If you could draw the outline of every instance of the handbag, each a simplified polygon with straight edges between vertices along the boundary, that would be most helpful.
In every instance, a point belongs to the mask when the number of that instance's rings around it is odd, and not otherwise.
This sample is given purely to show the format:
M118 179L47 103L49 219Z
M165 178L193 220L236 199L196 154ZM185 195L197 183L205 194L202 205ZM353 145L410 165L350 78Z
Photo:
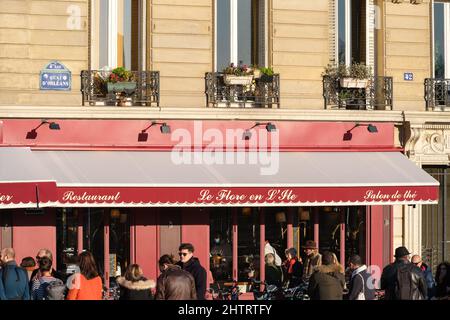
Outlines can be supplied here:
M366 300L365 297L364 289L365 287L364 279L360 273L356 274L361 277L363 285L362 287L362 291L360 292L359 293L356 299L357 300Z

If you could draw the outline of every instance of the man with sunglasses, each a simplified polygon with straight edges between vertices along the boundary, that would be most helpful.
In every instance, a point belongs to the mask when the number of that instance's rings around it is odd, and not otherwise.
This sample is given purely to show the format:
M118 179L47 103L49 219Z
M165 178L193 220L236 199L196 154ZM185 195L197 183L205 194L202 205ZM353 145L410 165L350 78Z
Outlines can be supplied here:
M184 270L190 273L194 278L197 297L198 300L204 300L205 298L207 275L206 271L201 265L197 258L193 256L194 250L194 246L189 243L182 243L179 247L179 252L180 260L177 264Z
M37 254L36 257L36 261L39 267L39 263L41 259L45 257L52 261L53 261L53 257L51 251L47 249L40 249ZM55 278L59 279L65 283L66 279L66 277L61 273L52 268L51 271L50 275ZM36 268L31 275L29 283L30 288L31 288L34 280L39 278L41 276L39 270L39 268Z

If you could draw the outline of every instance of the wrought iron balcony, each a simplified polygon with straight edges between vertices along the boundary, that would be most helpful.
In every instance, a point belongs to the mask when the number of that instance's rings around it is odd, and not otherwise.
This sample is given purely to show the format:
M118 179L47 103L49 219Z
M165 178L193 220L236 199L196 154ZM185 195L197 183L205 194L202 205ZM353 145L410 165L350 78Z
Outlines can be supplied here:
M108 84L103 80L105 78L105 71L99 70L83 70L81 73L81 83L82 103L83 107L87 103L92 106L95 105L102 105L113 106L120 105L143 106L150 106L154 105L159 106L160 98L160 78L159 71L131 71L133 75L133 86L119 90L115 88L108 88Z
M444 79L426 78L424 85L425 92L426 110L436 110L441 111L450 110L450 79Z
M205 90L207 107L240 107L271 108L275 106L280 109L280 78L279 74L275 74L271 77L263 76L256 78L249 84L226 84L224 78L224 74L220 72L210 72L205 74Z
M393 106L393 77L373 77L368 80L367 85L360 88L350 87L345 87L341 85L341 79L324 75L323 80L323 93L325 109L336 109L359 110L392 110Z

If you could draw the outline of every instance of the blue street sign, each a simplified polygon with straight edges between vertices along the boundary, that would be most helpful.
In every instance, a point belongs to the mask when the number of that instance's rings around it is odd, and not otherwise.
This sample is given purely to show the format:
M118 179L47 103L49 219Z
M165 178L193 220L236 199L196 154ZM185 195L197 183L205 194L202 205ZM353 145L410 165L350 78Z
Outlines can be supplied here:
M40 90L46 90L71 91L71 71L66 68L63 64L57 61L53 61L48 64L45 67L40 73L40 79L39 77L40 85Z
M413 81L414 78L413 73L404 73L404 80L407 81Z

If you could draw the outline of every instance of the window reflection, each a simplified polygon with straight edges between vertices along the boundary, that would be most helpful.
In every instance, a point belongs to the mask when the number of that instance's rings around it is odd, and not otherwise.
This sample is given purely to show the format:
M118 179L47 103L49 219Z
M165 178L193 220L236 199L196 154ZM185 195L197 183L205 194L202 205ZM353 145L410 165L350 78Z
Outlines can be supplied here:
M435 70L435 78L445 78L445 33L444 28L445 30L444 15L444 3L435 3L434 6L434 48Z
M69 266L73 264L78 253L77 249L78 243L77 235L78 221L78 216L79 212L78 209L62 208L58 208L56 214L56 227L57 239L56 243L57 255L57 267L58 271L66 273Z
M258 279L260 272L259 268L260 264L260 243L259 239L260 229L260 208L242 208L238 213L238 281L249 281L252 279Z
M232 230L232 208L212 208L210 214L210 268L214 281L232 281L232 237L233 239Z

